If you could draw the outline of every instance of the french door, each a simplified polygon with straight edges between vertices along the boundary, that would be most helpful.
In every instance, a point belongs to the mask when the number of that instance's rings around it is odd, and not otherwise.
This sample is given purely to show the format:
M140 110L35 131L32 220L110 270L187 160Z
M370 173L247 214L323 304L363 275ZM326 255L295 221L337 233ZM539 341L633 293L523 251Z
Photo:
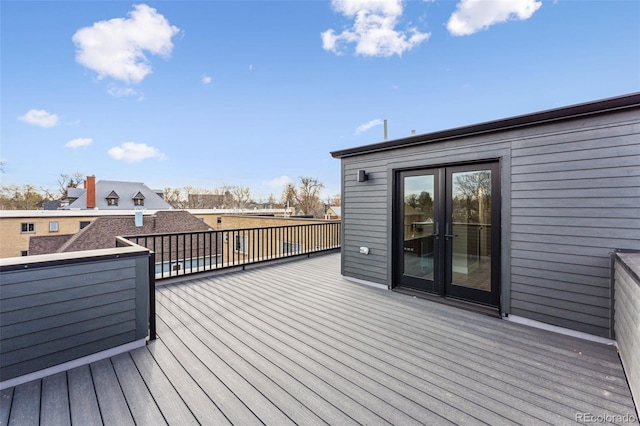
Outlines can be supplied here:
M394 232L394 285L437 294L444 297L452 297L498 307L499 297L500 240L500 197L498 163L484 163L397 172L396 185Z

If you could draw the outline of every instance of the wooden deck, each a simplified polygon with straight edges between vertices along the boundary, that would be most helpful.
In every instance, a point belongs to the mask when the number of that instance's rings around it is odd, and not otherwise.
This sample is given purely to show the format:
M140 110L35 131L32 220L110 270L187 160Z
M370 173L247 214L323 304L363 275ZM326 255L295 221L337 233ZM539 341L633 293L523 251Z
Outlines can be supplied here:
M1 391L0 424L99 424L112 425L207 424L266 425L431 424L574 424L584 412L614 422L621 416L638 420L615 348L539 330L424 300L348 282L339 275L340 255L334 254L206 278L197 277L157 288L158 339L143 348L64 373Z

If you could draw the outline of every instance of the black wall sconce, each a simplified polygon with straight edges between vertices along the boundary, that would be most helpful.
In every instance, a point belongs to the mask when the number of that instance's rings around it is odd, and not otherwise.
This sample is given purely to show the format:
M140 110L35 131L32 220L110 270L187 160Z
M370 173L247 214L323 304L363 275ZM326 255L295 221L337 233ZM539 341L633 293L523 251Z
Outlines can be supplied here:
M357 182L363 182L368 181L368 177L369 177L365 170L361 169L357 171Z

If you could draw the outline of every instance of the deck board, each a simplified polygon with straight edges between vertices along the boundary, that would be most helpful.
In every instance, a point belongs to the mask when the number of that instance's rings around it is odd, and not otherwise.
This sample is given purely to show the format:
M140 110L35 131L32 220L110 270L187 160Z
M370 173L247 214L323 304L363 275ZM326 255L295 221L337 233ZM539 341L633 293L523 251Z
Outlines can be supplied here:
M104 359L91 364L91 372L98 402L103 421L105 425L135 425L134 421L114 370L111 359Z
M13 398L11 413L9 417L9 425L38 425L40 416L40 403L41 381L33 381L15 387Z
M12 403L13 398L14 388L8 388L0 390L0 425L8 425L9 419Z
M413 297L349 282L339 275L339 255L329 255L209 277L193 276L157 288L157 339L145 347L54 376L1 391L0 398L0 424L71 424L236 424L240 425L459 424L575 424L577 414L637 416L615 347L553 333Z
M136 424L149 424L158 425L167 424L160 410L156 404L151 394L146 386L129 353L125 353L114 357L111 360L116 374L126 400L133 417Z
M51 425L62 426L71 424L69 405L67 381L67 377L65 373L60 373L47 377L42 380L41 412L40 417L40 423L44 425Z
M66 372L67 378L69 396L71 419L72 424L81 425L98 425L102 424L102 420L89 364L72 369Z
M145 347L131 351L130 354L137 368L164 418L168 424L193 425L198 424L197 420L165 374L161 367L157 364L148 349Z

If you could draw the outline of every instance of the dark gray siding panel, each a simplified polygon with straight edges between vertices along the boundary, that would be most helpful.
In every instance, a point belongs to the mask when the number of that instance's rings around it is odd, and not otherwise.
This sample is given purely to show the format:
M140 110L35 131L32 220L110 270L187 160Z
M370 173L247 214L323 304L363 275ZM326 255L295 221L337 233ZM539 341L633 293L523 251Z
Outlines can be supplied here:
M35 266L20 270L6 270L1 273L0 322L1 326L0 347L1 368L0 380L6 380L46 368L146 337L148 286L148 256L144 255L77 263L66 261L60 264L40 267Z
M609 253L616 248L632 248L640 246L640 127L636 113L611 114L607 119L573 121L574 129L563 128L557 134L547 131L520 141L514 141L512 147L512 217L511 238L513 247L512 256L512 309L510 313L606 337L611 337L611 299Z
M350 155L342 158L343 184L343 274L392 286L391 234L393 178L396 170L437 166L498 158L501 163L502 204L501 307L504 312L606 337L612 336L611 291L608 262L609 253L615 249L639 249L640 244L640 115L636 108L522 128L401 147L391 150ZM369 182L356 182L355 175L360 168L369 172ZM367 256L359 253L360 246L371 247L371 254Z
M377 283L386 284L387 276L386 268L388 239L387 230L387 218L390 214L387 203L387 191L386 166L383 161L376 164L368 164L365 171L369 174L368 182L356 182L357 170L361 168L358 164L346 165L343 170L343 183L344 193L349 195L348 201L343 201L343 236L342 251L344 259L343 274L347 276ZM360 247L367 247L371 250L369 255L359 254Z

